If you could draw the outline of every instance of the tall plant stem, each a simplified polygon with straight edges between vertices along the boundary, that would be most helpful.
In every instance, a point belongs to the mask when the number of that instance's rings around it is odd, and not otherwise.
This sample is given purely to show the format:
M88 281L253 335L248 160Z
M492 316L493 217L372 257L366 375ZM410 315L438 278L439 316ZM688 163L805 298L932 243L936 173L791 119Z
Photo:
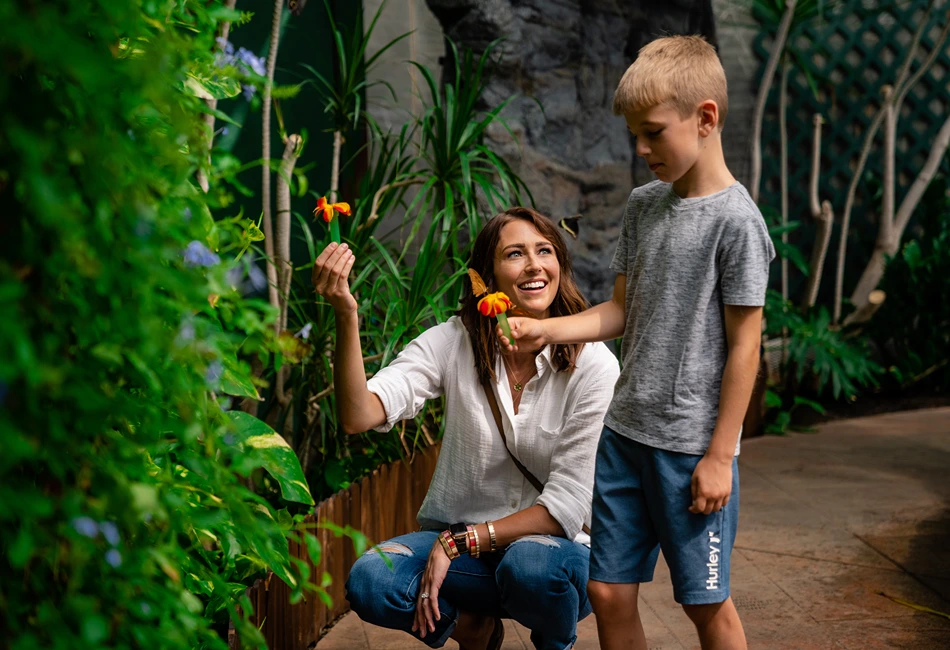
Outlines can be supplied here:
M807 312L815 304L823 272L823 268L830 240L834 218L830 201L819 202L818 188L820 173L821 128L824 121L821 115L816 113L813 117L813 124L814 128L811 175L809 185L810 211L816 222L817 228L809 266L809 272L801 306L802 310Z
M779 26L757 95L754 111L753 124L751 162L751 176L750 187L752 200L757 203L759 195L759 187L761 179L761 134L765 108L768 96L779 61L785 50L785 45L794 14L797 0L786 0L785 11Z
M271 96L280 36L280 25L284 4L284 0L275 0L267 63L267 78L263 93L262 104L262 206L263 220L262 225L267 262L268 294L270 303L279 309L278 283L276 267L274 261L275 247L273 239L274 232L271 211L271 173L270 164L271 152L270 148L271 140Z
M333 156L331 166L331 173L329 197L329 203L337 203L337 198L339 186L340 162L343 138L341 130L338 129L334 131L333 152Z
M206 139L206 146L209 153L206 162L210 168L210 151L212 147L214 134L215 118L213 114L208 113L203 115L203 121L205 125ZM225 21L219 24L216 40L216 48L221 48L220 40L227 41L231 24L230 21ZM206 170L200 167L196 173L196 178L200 187L203 192L208 193L210 186L209 179ZM211 111L216 110L218 100L214 98L204 100ZM237 0L225 0L225 7L229 9L234 9Z
M277 269L280 306L280 315L276 325L278 334L287 328L289 298L293 267L290 255L291 231L290 180L299 155L302 141L300 134L293 134L287 137L276 183L276 201L275 230L276 254L275 258Z
M787 126L788 80L791 67L788 54L782 57L782 67L780 79L779 96L780 161L781 223L784 229L788 224L788 139ZM789 293L789 268L787 256L783 256L781 260L781 288L783 300L783 304L788 301ZM783 327L782 334L782 360L783 366L787 361L788 329ZM782 241L787 251L788 237L787 230L782 231Z

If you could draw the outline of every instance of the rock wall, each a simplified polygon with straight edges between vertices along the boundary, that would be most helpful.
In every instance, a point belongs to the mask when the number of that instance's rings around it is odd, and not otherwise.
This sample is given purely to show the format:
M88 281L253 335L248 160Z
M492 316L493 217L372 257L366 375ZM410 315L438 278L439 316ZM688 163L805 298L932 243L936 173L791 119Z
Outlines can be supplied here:
M481 53L494 39L504 38L496 50L499 59L485 101L493 106L515 93L520 96L504 112L515 139L502 127L491 129L490 136L530 187L539 210L555 218L583 214L580 237L572 243L578 280L587 297L595 303L610 297L613 274L607 269L615 248L623 206L631 188L654 178L633 154L632 144L623 119L612 115L611 106L615 86L640 47L660 34L701 34L716 44L716 32L712 0L425 0L448 37Z

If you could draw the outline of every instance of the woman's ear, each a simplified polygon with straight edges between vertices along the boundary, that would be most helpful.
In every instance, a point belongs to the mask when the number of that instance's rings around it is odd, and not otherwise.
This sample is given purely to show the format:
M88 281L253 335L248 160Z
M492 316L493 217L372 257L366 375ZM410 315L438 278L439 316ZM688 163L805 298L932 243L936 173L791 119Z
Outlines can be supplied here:
M702 102L698 108L698 122L700 135L705 138L712 134L714 130L718 128L718 104L713 100L709 99Z

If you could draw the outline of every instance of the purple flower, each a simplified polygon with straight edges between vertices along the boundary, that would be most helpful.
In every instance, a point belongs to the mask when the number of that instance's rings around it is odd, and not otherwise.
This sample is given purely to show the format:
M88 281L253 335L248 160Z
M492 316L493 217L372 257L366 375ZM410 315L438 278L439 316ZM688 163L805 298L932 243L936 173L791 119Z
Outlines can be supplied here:
M221 128L220 132L222 136L226 136L228 134L229 130L227 126Z
M122 559L121 555L118 550L113 548L105 553L105 561L109 564L114 568L118 568L122 563Z
M223 366L220 360L214 360L208 366L205 377L208 384L212 386L217 386L223 374Z
M246 100L250 102L255 95L256 89L253 85L243 85L243 94Z
M220 259L218 255L209 250L205 245L195 240L189 243L184 253L184 258L187 266L193 267L198 266L210 267L220 263Z
M178 336L179 339L184 342L193 340L195 336L195 330L194 323L189 320L183 322L180 328Z
M230 56L234 55L234 49L232 44L226 39L222 37L217 37L216 41L221 49L225 55Z
M256 56L255 54L243 47L238 49L235 58L236 60L244 64L245 69L249 69L259 76L266 76L267 72L264 58Z
M300 338L305 340L309 338L313 325L313 324L309 322L295 334L295 337Z
M118 528L114 522L107 521L99 523L99 529L103 536L110 545L114 546L118 545L120 538Z
M83 516L81 517L74 518L71 523L75 530L80 534L95 540L99 532L98 524L90 517Z
M249 268L248 272L249 280L249 286L252 291L261 291L267 288L268 284L267 278L265 274L257 265L252 263Z

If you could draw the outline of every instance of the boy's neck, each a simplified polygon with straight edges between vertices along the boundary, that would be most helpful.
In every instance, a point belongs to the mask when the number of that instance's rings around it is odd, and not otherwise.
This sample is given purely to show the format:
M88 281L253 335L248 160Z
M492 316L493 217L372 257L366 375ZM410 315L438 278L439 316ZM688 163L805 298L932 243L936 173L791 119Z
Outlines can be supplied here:
M705 139L704 146L699 157L691 169L679 179L672 184L674 192L681 198L695 198L711 195L723 190L734 184L736 180L727 167L722 149L720 132L717 132Z

